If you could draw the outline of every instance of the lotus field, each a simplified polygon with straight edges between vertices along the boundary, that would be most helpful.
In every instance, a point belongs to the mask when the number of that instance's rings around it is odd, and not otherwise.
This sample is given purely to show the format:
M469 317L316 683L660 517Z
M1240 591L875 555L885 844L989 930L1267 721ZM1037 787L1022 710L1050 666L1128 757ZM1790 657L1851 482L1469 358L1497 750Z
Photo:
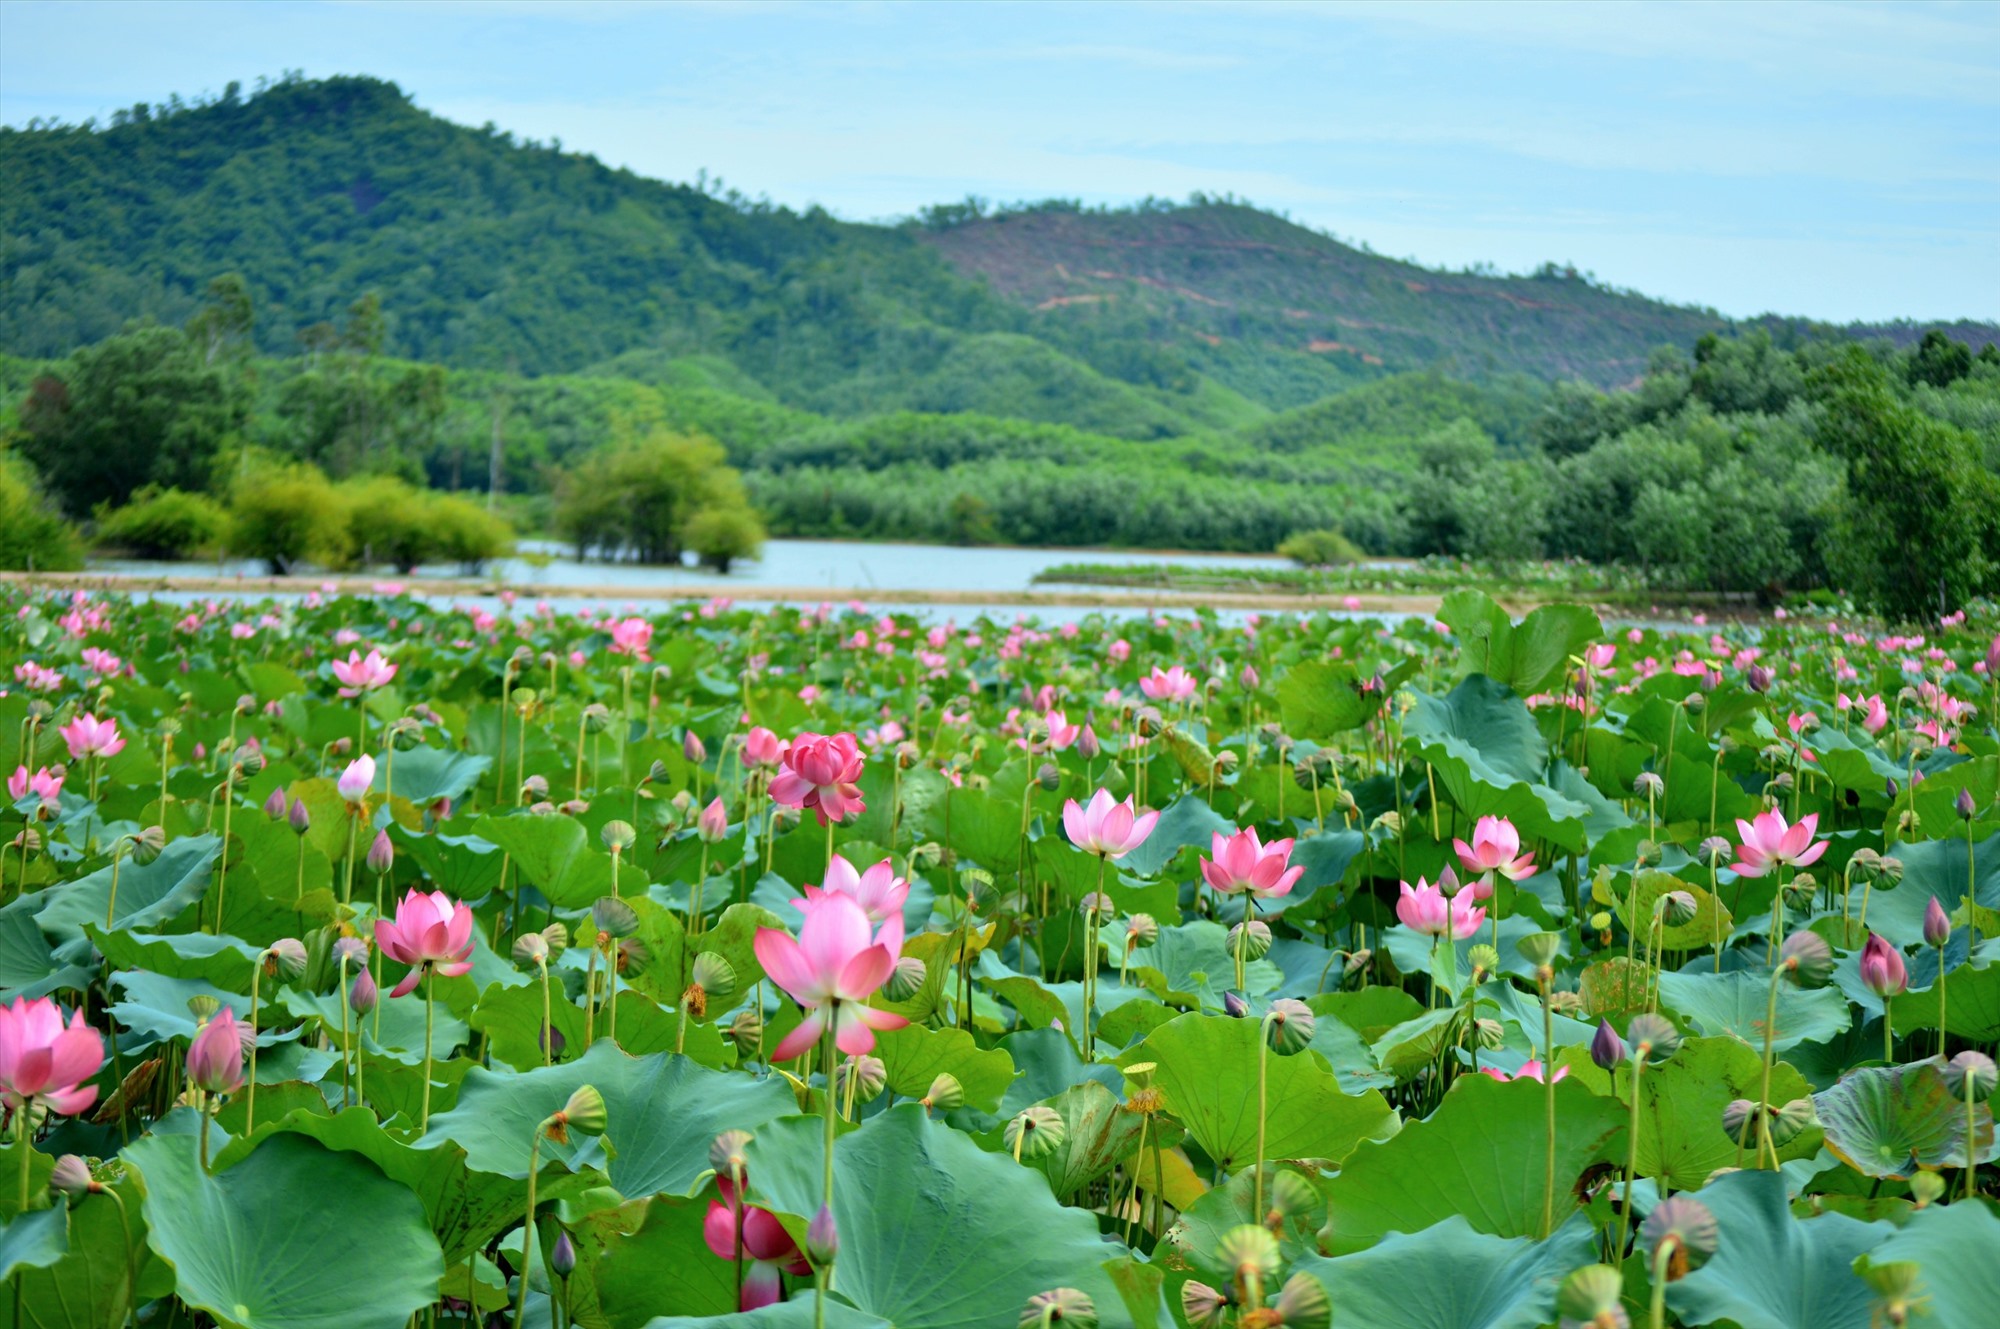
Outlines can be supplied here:
M1575 605L1511 617L1475 591L1446 596L1436 620L1136 618L936 626L859 607L574 615L515 601L461 609L384 585L373 595L188 605L9 588L0 764L9 773L0 907L0 1323L40 1328L763 1325L965 1329L1022 1325L1439 1329L1651 1325L1816 1329L1994 1324L2000 1305L1993 1049L2000 1036L2000 643L1994 622L1955 616L1912 633L1796 617L1751 628L1609 628Z

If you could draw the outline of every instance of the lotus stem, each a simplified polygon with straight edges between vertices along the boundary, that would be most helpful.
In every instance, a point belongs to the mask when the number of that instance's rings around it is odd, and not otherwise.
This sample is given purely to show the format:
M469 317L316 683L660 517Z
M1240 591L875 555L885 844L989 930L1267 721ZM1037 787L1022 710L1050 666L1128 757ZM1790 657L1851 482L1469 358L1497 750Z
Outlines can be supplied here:
M1679 1240L1671 1235L1663 1239L1651 1259L1650 1329L1665 1329L1666 1324L1664 1303L1667 1284L1667 1269Z
M836 1106L834 1092L835 1030L838 1024L838 998L829 1004L827 1026L823 1035L821 1061L825 1076L823 1111L824 1120L823 1203L831 1213L834 1190L834 1152L836 1137ZM815 1269L815 1329L824 1329L826 1296L830 1282L831 1270L830 1266Z
M1625 1169L1624 1184L1617 1239L1610 1251L1614 1260L1622 1263L1632 1210L1638 1147L1642 1077L1646 1062L1645 1056L1635 1048L1631 1061L1632 1070L1631 1103L1628 1130L1628 1155ZM1552 1069L1545 1067L1545 1077L1553 1088Z
M105 927L108 932L113 926L123 852L127 842L122 836L114 845L109 897L106 912ZM20 887L25 894L25 879Z
M1773 1057L1773 1046L1779 986L1786 971L1781 967L1773 973L1769 986L1763 1046L1760 1091L1757 1104L1758 1122L1758 1168L1762 1170L1765 1151L1769 1146L1772 1159L1772 1170L1777 1168L1776 1147L1771 1142L1769 1126L1770 1097Z
M1262 1169L1266 1144L1267 1114L1267 1065L1269 1048L1270 1016L1268 1012L1258 1029L1257 1070L1257 1132L1255 1153L1253 1157L1253 1196L1252 1221L1261 1226L1264 1221L1264 1181Z
M546 956L539 961L542 1002L542 1046L545 1069L552 1064L552 1039L550 981Z
M1555 1069L1553 1063L1552 972L1548 966L1539 966L1537 973L1537 983L1542 1001L1543 1029L1544 1033L1543 1052L1545 1103L1545 1182L1541 1232L1543 1240L1547 1240L1553 1230L1553 1214L1556 1173L1555 1163L1556 1141Z
M136 1269L131 1231L127 1209L122 1199L111 1186L105 1186L102 1192L113 1201L118 1211L123 1244L127 1295L126 1315L120 1317L121 1323L137 1323L137 1302ZM17 1318L17 1324L22 1322Z
M246 1096L246 1114L245 1135L254 1132L258 1047L258 1021L261 974L263 970L262 958L253 965L251 1001L249 1020L250 1039L248 1076Z
M1945 965L1945 946L1948 942L1948 938L1937 947L1938 965L1937 983L1939 1007L1938 1024L1937 1054L1941 1061L1945 1056L1947 997ZM1885 1007L1885 1019L1887 1019L1887 1012Z
M513 1329L519 1329L524 1318L535 1240L534 1224L540 1148L546 1122L536 1124L531 1143L530 1166L528 1171L526 1191L526 1212L523 1231L523 1255L518 1296L512 1323Z
M354 1049L350 1046L348 1018L349 1008L349 997L346 974L347 957L343 952L338 962L336 996L341 1018L342 1109L348 1105L350 1062Z
M1977 1167L1974 1098L1976 1077L1969 1067L1964 1077L1965 1134L1966 1162L1963 1184L1963 1198L1968 1201L1974 1197Z
M419 1128L420 1134L427 1131L428 1119L432 1087L434 1016L435 996L435 974L427 977L424 984L426 1012L424 1051L424 1069Z

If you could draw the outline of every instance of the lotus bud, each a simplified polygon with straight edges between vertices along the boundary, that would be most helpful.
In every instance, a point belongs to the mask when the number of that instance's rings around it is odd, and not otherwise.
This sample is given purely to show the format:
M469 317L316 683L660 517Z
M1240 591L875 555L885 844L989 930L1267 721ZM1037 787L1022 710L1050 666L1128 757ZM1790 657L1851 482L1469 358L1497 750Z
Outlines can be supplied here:
M1694 894L1686 891L1674 890L1666 893L1661 897L1658 906L1665 922L1670 926L1682 926L1692 921L1696 915L1698 907Z
M1246 663L1239 672L1238 681L1243 688L1248 691L1255 691L1260 685L1260 676L1254 665Z
M1491 945L1482 943L1471 947L1468 952L1468 958L1472 971L1472 982L1476 985L1481 984L1498 971L1500 963L1499 952Z
M1619 1270L1609 1265L1595 1264L1576 1269L1566 1276L1558 1290L1556 1307L1562 1329L1627 1329L1630 1321L1622 1305L1623 1278Z
M600 932L615 938L624 938L634 935L639 927L637 913L630 904L614 896L598 898L591 906L592 919Z
M752 1008L745 1008L734 1016L726 1033L742 1057L753 1056L761 1045L764 1025L762 1013Z
M1062 772L1056 764L1044 762L1040 765L1036 773L1036 782L1043 791L1053 792L1060 788L1062 780Z
M706 748L699 736L692 730L684 731L682 747L686 761L698 766L705 762L707 757Z
M1269 925L1258 919L1252 919L1244 923L1239 923L1231 927L1227 935L1227 944L1232 954L1236 952L1240 942L1243 954L1249 959L1260 959L1268 952L1272 944L1272 935Z
M379 1001L379 990L370 972L365 966L358 970L350 986L348 1001L351 1009L358 1015L366 1015L374 1010Z
M1775 680L1774 671L1764 666L1752 664L1745 672L1745 682L1751 690L1760 694L1768 691Z
M692 980L708 994L722 998L734 992L737 982L737 975L730 961L719 953L704 951L695 956L691 970Z
M393 866L395 854L392 843L385 829L378 832L371 843L365 858L365 865L368 870L379 876L388 873Z
M305 973L309 958L306 946L301 940L293 938L281 938L268 947L262 957L266 973L279 978L285 982L294 982Z
M697 834L703 842L711 844L718 843L727 837L728 829L728 811L719 796L705 806L697 818Z
M539 933L526 933L516 938L512 948L512 956L518 963L545 966L549 958L550 951L546 939Z
M1626 1038L1632 1059L1638 1061L1658 1062L1670 1059L1679 1048L1681 1040L1678 1030L1664 1017L1650 1013L1642 1013L1633 1017L1628 1024Z
M870 1102L886 1088L886 1066L881 1058L868 1054L851 1057L836 1066L835 1079L836 1093L846 1095L851 1081L853 1096L861 1102Z
M87 1162L78 1155L65 1154L56 1161L50 1177L50 1186L53 1191L72 1200L79 1199L88 1194L100 1192L105 1188L93 1178Z
M963 1105L963 1087L957 1077L949 1073L941 1073L935 1077L921 1101L921 1105L926 1109L936 1108L949 1111Z
M1082 1329L1095 1329L1099 1322L1094 1302L1083 1291L1065 1287L1038 1293L1029 1298L1019 1317L1019 1329L1029 1329L1056 1324L1072 1325Z
M902 956L897 960L881 990L890 1001L906 1001L915 996L922 988L927 978L928 972L925 962L918 956Z
M1975 1050L1968 1050L1955 1055L1945 1066L1943 1072L1945 1082L1953 1097L1962 1101L1969 1097L1974 1103L1986 1101L1994 1092L1996 1085L1996 1064L1992 1058Z
M839 1243L836 1223L832 1211L823 1203L808 1224L804 1250L810 1262L815 1266L822 1269L832 1266L837 1258Z
M233 1011L223 1010L203 1025L190 1043L185 1069L189 1083L209 1094L233 1094L242 1088L245 1082L244 1072L245 1038L249 1033L247 1026L239 1025Z
M294 833L302 837L308 833L311 827L311 815L303 798L292 801L287 814L289 824Z
M1225 1324L1230 1302L1224 1293L1201 1282L1190 1280L1181 1288L1181 1307L1183 1315L1191 1329L1220 1329Z
M1769 1128L1773 1144L1778 1147L1788 1145L1805 1131L1819 1124L1813 1100L1808 1096L1790 1101L1777 1109L1771 1116Z
M282 821L289 811L285 790L281 787L273 789L263 806L264 814L272 821Z
M1101 753L1101 743L1092 726L1085 724L1077 740L1076 749L1079 755L1087 762L1093 762Z
M1273 1002L1265 1017L1270 1045L1273 1050L1281 1054L1295 1053L1310 1045L1316 1031L1316 1015L1305 1002L1291 998L1282 998Z
M1907 988L1907 970L1902 953L1878 934L1871 931L1864 945L1859 961L1859 973L1863 984L1878 996L1887 997L1898 995Z
M1533 966L1538 970L1550 968L1560 953L1562 939L1561 934L1554 932L1539 932L1519 939L1516 944L1518 952Z
M1913 1202L1913 1208L1922 1209L1934 1203L1943 1196L1945 1185L1944 1178L1937 1173L1920 1169L1908 1182Z
M1066 1122L1053 1108L1038 1104L1024 1109L1009 1119L1004 1130L1004 1139L1008 1150L1023 1159L1041 1158L1061 1147L1066 1139Z
M1627 1052L1624 1042L1607 1019L1600 1019L1599 1026L1590 1043L1590 1055L1593 1063L1602 1069L1610 1070L1625 1059Z
M1325 1288L1316 1277L1303 1272L1292 1274L1283 1286L1273 1305L1283 1329L1327 1329L1331 1322L1332 1310Z
M1976 804L1969 788L1965 788L1960 790L1954 801L1954 809L1962 820L1971 821L1976 814Z
M1824 987L1831 977L1834 961L1829 944L1817 934L1802 929L1787 936L1780 949L1778 963L1796 985L1806 990Z
M612 854L617 854L631 847L636 841L637 836L635 828L627 821L614 819L605 823L600 831L600 841Z
M544 1128L549 1137L559 1142L566 1142L568 1130L572 1129L590 1135L601 1135L609 1124L604 1097L593 1085L582 1085L572 1092L564 1107L544 1122Z
M1664 782L1660 775L1651 771L1642 771L1635 779L1633 788L1636 795L1652 799L1657 798L1664 793Z
M1952 928L1950 920L1936 896L1932 895L1926 907L1923 918L1923 936L1926 944L1935 948L1941 948L1948 942Z
M1240 994L1232 990L1226 990L1222 995L1223 1009L1224 1013L1233 1018L1241 1018L1249 1013L1249 1006L1246 999Z

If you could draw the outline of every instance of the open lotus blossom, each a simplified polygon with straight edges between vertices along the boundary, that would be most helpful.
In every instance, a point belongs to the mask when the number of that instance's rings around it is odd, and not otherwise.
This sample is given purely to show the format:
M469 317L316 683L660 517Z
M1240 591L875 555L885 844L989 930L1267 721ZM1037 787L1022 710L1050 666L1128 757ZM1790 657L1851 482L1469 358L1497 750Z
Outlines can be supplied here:
M1060 710L1049 710L1045 717L1048 729L1047 745L1050 750L1059 751L1065 750L1075 744L1081 733L1081 726L1071 723L1064 712Z
M1818 814L1808 814L1795 824L1788 824L1781 811L1774 807L1760 814L1752 821L1738 819L1736 823L1741 841L1737 860L1730 868L1740 876L1761 877L1779 863L1801 868L1816 862L1827 850L1826 842L1813 843Z
M777 768L782 762L784 753L788 745L769 729L759 726L750 729L744 743L744 760L754 767L768 770Z
M890 978L905 935L900 914L886 919L871 938L869 915L852 896L824 890L801 906L805 917L796 940L779 929L759 928L752 943L757 959L772 980L808 1011L807 1018L780 1042L769 1058L779 1063L812 1048L831 1024L838 1050L856 1056L872 1051L875 1044L873 1031L899 1028L908 1023L904 1017L868 1007L864 1003Z
M1878 693L1866 699L1865 704L1857 700L1857 705L1865 705L1861 724L1865 731L1871 734L1877 734L1888 725L1890 717L1886 703Z
M1878 996L1887 997L1901 994L1908 986L1907 968L1902 954L1884 938L1871 931L1865 943L1859 962L1859 970L1863 983Z
M73 760L114 756L125 748L125 740L119 733L115 720L109 719L100 720L89 714L80 714L71 723L60 728L59 733L65 741Z
M97 1087L83 1083L99 1072L104 1060L103 1039L78 1010L65 1022L60 1008L51 998L17 998L10 1006L0 1006L0 1099L10 1115L25 1110L32 1100L61 1115L75 1115L90 1107L97 1099Z
M864 764L854 733L845 732L829 736L810 732L802 733L785 748L782 756L783 768L771 781L770 796L784 806L813 809L822 826L842 821L867 810L857 783Z
M886 858L859 873L848 859L837 854L830 861L822 885L806 885L803 891L808 902L830 892L845 895L861 905L871 924L878 925L892 918L900 918L909 889L909 881L895 875L892 859Z
M1227 836L1215 831L1212 835L1212 853L1201 860L1200 867L1204 881L1219 893L1231 895L1246 891L1261 900L1288 895L1304 868L1288 866L1294 842L1290 837L1262 844L1255 829L1251 828Z
M347 659L331 661L330 670L341 685L339 696L352 698L386 685L396 676L397 666L386 659L378 649L371 649L364 658L358 651L351 651Z
M654 632L652 624L643 618L629 617L612 624L610 628L610 651L615 654L630 655L641 661L650 660L650 646Z
M743 1204L730 1177L717 1177L721 1199L711 1201L704 1222L704 1240L715 1257L728 1261L746 1260L738 1309L747 1312L778 1302L783 1296L782 1275L804 1276L811 1273L811 1266L776 1216L763 1208Z
M468 907L441 892L426 893L412 888L397 907L394 920L376 919L373 934L385 957L412 967L409 974L389 992L393 999L413 991L427 972L453 977L471 971L473 915Z
M364 754L349 764L338 778L336 784L337 790L347 803L357 806L363 802L372 786L376 771L376 763L372 756Z
M1163 670L1156 665L1149 675L1140 681L1141 692L1148 698L1157 701L1181 701L1192 695L1197 690L1197 679L1179 664Z
M1438 887L1421 878L1414 889L1407 881L1400 884L1401 893L1396 908L1400 921L1418 933L1434 936L1449 934L1456 940L1464 940L1472 936L1484 922L1487 911L1482 907L1457 905Z
M1533 854L1521 854L1519 832L1507 818L1483 815L1476 822L1471 843L1455 838L1453 844L1461 863L1468 873L1482 875L1493 871L1516 882L1534 874Z
M61 768L39 768L31 774L25 766L19 766L7 783L7 789L11 800L17 802L31 794L48 803L54 803L59 797L64 783L65 771Z
M1065 832L1073 845L1090 853L1113 859L1121 858L1138 847L1149 837L1160 815L1157 811L1137 812L1130 798L1115 803L1107 790L1099 788L1085 807L1073 799L1067 800L1063 812Z
M1531 1080L1538 1083L1544 1083L1545 1067L1539 1059L1530 1059L1514 1072L1510 1073L1493 1066L1481 1066L1480 1073L1502 1082L1510 1082L1516 1080ZM1571 1067L1563 1066L1555 1072L1553 1080L1559 1082L1566 1078Z

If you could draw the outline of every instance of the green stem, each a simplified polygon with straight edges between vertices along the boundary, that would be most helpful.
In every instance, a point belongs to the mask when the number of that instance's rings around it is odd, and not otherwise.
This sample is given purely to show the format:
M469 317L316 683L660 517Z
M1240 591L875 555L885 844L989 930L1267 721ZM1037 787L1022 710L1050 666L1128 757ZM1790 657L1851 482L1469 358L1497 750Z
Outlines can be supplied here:
M432 1086L434 1011L434 978L428 978L425 983L426 1021L424 1049L424 1071L419 1130L421 1134L427 1130L428 1118Z
M1235 967L1235 986L1239 993L1245 992L1245 971L1246 953L1249 925L1252 919L1252 893L1246 888L1244 894L1244 910L1234 955Z
M1269 1046L1269 1015L1259 1027L1257 1070L1257 1141L1253 1164L1253 1196L1252 1221L1261 1226L1264 1222L1264 1180L1262 1170L1266 1144L1267 1092L1267 1065Z
M535 1239L534 1226L540 1145L542 1141L544 1123L536 1125L531 1146L531 1154L526 1187L526 1213L523 1232L523 1255L518 1296L512 1323L514 1329L520 1329L524 1317Z
M127 1314L121 1317L121 1322L137 1323L137 1302L136 1269L131 1231L127 1209L121 1197L111 1187L105 1187L104 1192L117 1206L124 1248L127 1301Z
M552 1064L551 1049L551 1014L550 981L546 958L539 962L541 973L542 1007L542 1043L545 1069Z
M1974 1152L1976 1145L1974 1102L1975 1078L1969 1067L1964 1078L1965 1138L1967 1145L1967 1158L1963 1186L1963 1199L1970 1201L1975 1193L1975 1180L1977 1168L1977 1159Z
M114 926L115 907L119 883L119 879L125 841L121 838L114 849L109 899L107 905L105 927L108 932ZM21 887L25 893L25 880Z
M1762 1168L1765 1149L1770 1143L1769 1121L1770 1113L1770 1090L1773 1061L1772 1048L1775 1026L1779 986L1786 973L1782 968L1773 973L1769 987L1763 1046L1760 1091L1757 1102L1758 1122L1758 1166ZM1775 1146L1771 1147L1774 1170L1776 1166Z
M245 1135L254 1131L258 1049L258 1025L260 982L263 965L261 959L253 965L251 1003L249 1018L250 1038L248 1079L246 1097L246 1112Z
M1938 959L1938 968L1937 983L1939 1003L1937 1054L1942 1061L1945 1055L1947 1000L1945 977L1945 945L1941 944L1937 947Z
M1654 1254L1651 1263L1650 1329L1665 1329L1666 1323L1664 1302L1667 1283L1667 1267L1677 1243L1675 1238L1670 1237L1661 1241L1659 1248Z
M1556 1169L1555 1165L1556 1141L1555 1069L1553 1062L1551 983L1553 975L1544 967L1538 974L1544 1026L1543 1062L1546 1115L1545 1130L1546 1139L1544 1200L1542 1220L1542 1238L1545 1242L1552 1232Z
M1639 1116L1643 1071L1646 1063L1642 1056L1636 1055L1631 1060L1632 1071L1631 1104L1628 1131L1628 1151L1617 1241L1610 1250L1614 1261L1622 1262L1632 1211L1639 1132ZM1545 1066L1545 1076L1550 1074Z
M825 1080L824 1101L823 1204L831 1214L834 1188L834 1152L836 1136L836 1105L834 1095L835 1030L838 1024L838 998L829 1004L827 1027L822 1039L822 1066ZM831 1267L822 1267L815 1271L815 1329L824 1329L826 1296L830 1281Z

